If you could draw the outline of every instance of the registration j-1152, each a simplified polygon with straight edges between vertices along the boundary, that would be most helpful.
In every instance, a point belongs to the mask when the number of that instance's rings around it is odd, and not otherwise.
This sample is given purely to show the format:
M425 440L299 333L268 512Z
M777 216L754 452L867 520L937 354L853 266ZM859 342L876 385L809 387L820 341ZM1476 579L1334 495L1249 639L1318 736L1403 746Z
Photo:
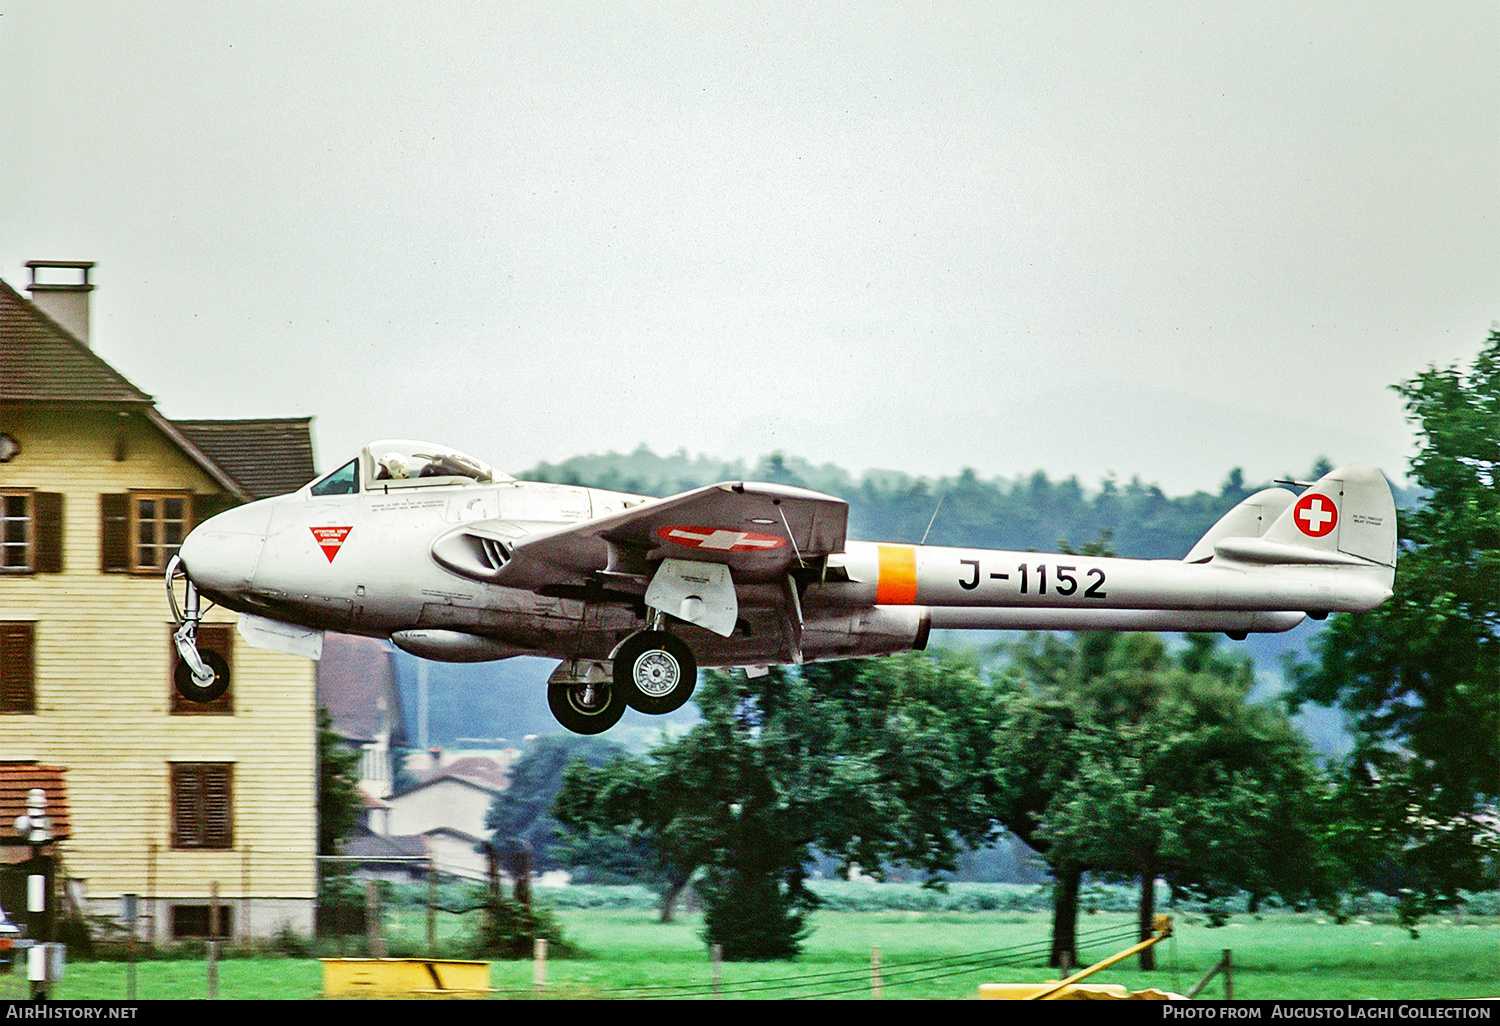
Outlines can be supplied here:
M960 565L967 568L957 582L966 590L976 590L983 580L1006 581L1016 580L1021 594L1045 595L1050 592L1065 597L1081 592L1083 598L1107 598L1104 588L1106 577L1105 571L1099 567L1087 568L1081 577L1077 565L1037 563L1021 563L1005 571L982 572L979 560L960 560Z

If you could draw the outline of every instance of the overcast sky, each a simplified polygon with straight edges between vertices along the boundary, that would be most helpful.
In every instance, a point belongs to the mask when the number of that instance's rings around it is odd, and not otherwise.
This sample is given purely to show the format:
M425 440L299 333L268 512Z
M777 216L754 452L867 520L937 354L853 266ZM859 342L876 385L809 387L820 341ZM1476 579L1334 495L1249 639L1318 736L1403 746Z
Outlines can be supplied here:
M1403 474L1413 435L1391 385L1433 364L1469 363L1500 313L1500 3L733 3L100 3L0 0L0 278L24 289L27 259L94 260L93 346L174 418L315 415L319 465L328 468L373 437L442 440L504 468L639 445L735 459L781 450L821 463L939 475L970 465L982 475L1139 476L1174 493L1217 486L1236 464L1253 479L1304 472L1319 455Z

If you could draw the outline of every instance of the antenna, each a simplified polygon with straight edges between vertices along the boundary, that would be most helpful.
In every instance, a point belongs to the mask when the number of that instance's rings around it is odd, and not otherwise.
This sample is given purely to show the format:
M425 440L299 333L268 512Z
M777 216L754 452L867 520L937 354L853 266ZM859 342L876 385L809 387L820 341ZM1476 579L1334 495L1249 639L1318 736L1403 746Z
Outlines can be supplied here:
M945 493L939 495L938 501L922 538L922 540L919 544L925 545L928 536L945 497Z

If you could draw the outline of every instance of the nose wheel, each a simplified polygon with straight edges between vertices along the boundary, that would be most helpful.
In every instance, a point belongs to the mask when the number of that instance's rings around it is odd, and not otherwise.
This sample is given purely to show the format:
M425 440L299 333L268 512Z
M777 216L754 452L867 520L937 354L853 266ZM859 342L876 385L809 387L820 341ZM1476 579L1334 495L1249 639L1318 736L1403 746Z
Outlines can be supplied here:
M627 704L641 713L659 715L675 711L688 701L696 686L696 660L685 643L663 630L645 630L632 635L621 644L613 656L613 677L615 689L623 693Z
M227 661L218 652L199 652L196 641L196 629L201 619L199 596L195 585L182 567L180 557L173 556L166 570L166 588L174 619L179 624L172 638L179 658L174 671L174 685L179 695L192 702L207 703L221 697L230 686L230 671ZM179 610L173 585L179 576L185 581L184 605Z
M174 672L174 684L179 696L197 703L207 703L222 697L230 686L230 671L227 661L216 651L201 651L199 656L212 675L206 683L201 683L190 665L183 659L178 659Z

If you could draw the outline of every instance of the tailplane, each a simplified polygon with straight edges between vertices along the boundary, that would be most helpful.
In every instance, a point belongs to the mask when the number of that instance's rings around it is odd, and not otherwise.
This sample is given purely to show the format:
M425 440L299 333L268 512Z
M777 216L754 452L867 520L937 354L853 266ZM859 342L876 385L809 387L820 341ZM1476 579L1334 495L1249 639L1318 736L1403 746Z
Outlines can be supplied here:
M1261 537L1225 534L1213 542L1213 559L1248 566L1290 566L1347 568L1356 572L1364 587L1376 587L1381 593L1371 605L1378 605L1393 586L1397 547L1395 506L1389 484L1376 468L1361 464L1350 464L1330 472L1288 504ZM1341 574L1340 579L1347 582L1352 579Z
M1214 525L1193 547L1183 561L1190 563L1208 562L1214 556L1217 543L1226 538L1261 538L1296 498L1292 492L1282 488L1266 488L1248 497L1219 519Z
M1276 521L1265 534L1266 541L1329 553L1336 553L1393 568L1396 561L1396 513L1391 489L1382 474L1373 467L1362 464L1349 464L1330 472L1300 496Z

